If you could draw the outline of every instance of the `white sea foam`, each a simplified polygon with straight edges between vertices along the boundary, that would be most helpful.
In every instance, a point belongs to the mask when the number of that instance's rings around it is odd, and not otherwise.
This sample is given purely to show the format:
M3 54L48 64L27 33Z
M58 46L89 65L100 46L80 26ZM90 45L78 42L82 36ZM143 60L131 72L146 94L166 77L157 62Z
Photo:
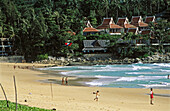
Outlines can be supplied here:
M153 75L158 74L168 74L168 70L167 72L162 72L164 71L160 72L125 72L125 74L130 75L139 75L143 74L141 75L145 74L150 75L148 74L152 75L155 74Z
M116 80L117 81L130 81L141 80L145 81L143 80L147 80L160 79L164 79L168 77L164 76L139 76L137 77L122 77Z
M86 82L86 84L93 86L102 86L112 84L110 83L115 82L115 78L110 78L108 77L106 78L102 76L97 76L101 78L99 79L97 79L90 82Z
M142 66L138 66L132 65L133 69L133 70L137 70L146 69L151 69L151 67Z
M85 84L92 86L100 86L105 85L103 83L95 82L86 82Z
M170 83L165 82L161 82L158 84L138 84L139 86L143 86L147 88L160 87L170 87Z
M94 77L101 78L114 78L114 79L119 77L107 76L97 75Z
M155 65L163 67L170 67L170 64L168 63L158 63L160 64L157 63L152 64Z
M170 70L165 70L161 69L162 72L170 72Z
M74 70L72 71L60 72L60 74L67 75L72 74L76 74L80 73L89 72L89 70Z

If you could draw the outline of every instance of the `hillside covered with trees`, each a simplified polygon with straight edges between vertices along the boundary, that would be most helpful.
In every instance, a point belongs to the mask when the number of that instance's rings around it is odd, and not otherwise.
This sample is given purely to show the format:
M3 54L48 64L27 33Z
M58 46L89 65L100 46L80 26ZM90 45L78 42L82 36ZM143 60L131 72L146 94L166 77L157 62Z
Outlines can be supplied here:
M167 0L0 0L0 37L13 38L14 42L13 51L16 51L18 55L23 55L28 60L36 60L39 55L64 56L77 56L81 55L83 45L81 40L92 39L108 39L114 42L120 38L120 36L100 35L86 36L88 37L83 36L82 33L86 21L90 20L92 25L95 27L101 24L104 17L113 17L115 23L118 17L126 17L130 18L133 16L141 15L140 16L154 15L167 10L169 5ZM157 32L157 36L164 42L166 37L167 40L167 30L163 30L164 28L169 27L169 20L166 22L160 22L159 27L156 27L151 24L150 26L153 31ZM69 47L63 45L67 42L74 43ZM135 35L130 35L125 38L131 37ZM72 33L75 31L76 35ZM114 52L114 49L110 50Z

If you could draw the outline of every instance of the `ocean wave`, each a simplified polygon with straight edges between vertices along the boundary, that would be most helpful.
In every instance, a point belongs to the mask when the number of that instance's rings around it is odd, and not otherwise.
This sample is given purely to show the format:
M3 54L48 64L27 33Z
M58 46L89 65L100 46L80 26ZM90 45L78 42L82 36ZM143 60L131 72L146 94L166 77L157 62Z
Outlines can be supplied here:
M170 67L170 64L168 63L154 63L153 65L164 67Z
M89 70L75 70L71 71L61 72L59 73L65 75L70 75L71 73L71 75L80 73L89 72Z
M101 79L97 79L90 82L88 82L84 83L92 86L103 86L108 85L114 82L115 82L116 78L109 77L111 78L107 77L106 79L106 76L96 76Z
M102 78L117 78L119 77L107 76L97 75L93 77Z
M148 69L152 69L152 67L141 66L137 66L133 65L132 64L133 70L137 70Z
M140 74L144 75L142 74L146 75L144 74L149 75L155 74L153 75L158 74L168 74L168 70L167 72L165 71L161 71L163 72L125 72L126 75L142 75Z
M147 80L161 79L164 79L168 77L165 76L140 76L136 77L122 77L116 80L117 81L128 81L129 83L129 81L142 80L142 81Z
M103 83L95 82L86 82L85 84L92 86L103 86L104 84Z
M138 84L139 86L143 86L147 88L162 87L169 87L170 85L170 83L164 82L159 83L161 84Z
M161 69L162 72L170 72L170 70L165 70Z

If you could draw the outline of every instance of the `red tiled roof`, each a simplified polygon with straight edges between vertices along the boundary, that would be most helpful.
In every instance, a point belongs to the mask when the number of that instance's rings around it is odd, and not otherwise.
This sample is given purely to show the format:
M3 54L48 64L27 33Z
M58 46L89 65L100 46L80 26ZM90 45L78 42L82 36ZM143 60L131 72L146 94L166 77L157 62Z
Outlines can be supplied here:
M83 32L98 32L100 31L96 29L91 27L87 27L85 28L84 28Z
M140 16L136 16L138 17L133 17L132 19L132 23L138 23L138 22L140 18Z
M152 17L147 17L145 21L145 23L148 23L153 21L154 20L154 16L150 16Z
M146 23L140 22L138 23L130 23L133 25L137 27L147 27L149 25Z
M111 20L112 22L112 18L104 18L102 24L95 29L106 29L110 27L110 25L109 27Z
M120 26L115 24L110 24L110 28L124 28Z
M136 26L129 24L125 24L124 27L127 28L136 28Z
M147 23L139 22L139 26L142 27L147 27L149 25Z
M96 28L97 29L105 29L109 28L109 25L101 25Z
M119 19L118 20L117 25L124 26L124 21L125 23L126 18L121 18Z
M109 25L109 24L111 20L111 18L105 18L103 21L102 25Z

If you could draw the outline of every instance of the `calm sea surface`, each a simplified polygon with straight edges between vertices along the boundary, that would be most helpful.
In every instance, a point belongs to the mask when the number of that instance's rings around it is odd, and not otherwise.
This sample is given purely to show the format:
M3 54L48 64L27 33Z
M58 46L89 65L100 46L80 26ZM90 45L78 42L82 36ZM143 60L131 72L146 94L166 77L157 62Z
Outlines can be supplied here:
M56 67L40 68L40 70L54 70L61 71L61 74L66 75L74 76L87 77L94 77L99 78L89 82L84 83L91 86L109 87L113 87L132 88L157 88L170 89L170 79L167 79L168 75L170 75L170 63L155 63L153 64L140 64L120 65L105 65L85 66L70 66Z

